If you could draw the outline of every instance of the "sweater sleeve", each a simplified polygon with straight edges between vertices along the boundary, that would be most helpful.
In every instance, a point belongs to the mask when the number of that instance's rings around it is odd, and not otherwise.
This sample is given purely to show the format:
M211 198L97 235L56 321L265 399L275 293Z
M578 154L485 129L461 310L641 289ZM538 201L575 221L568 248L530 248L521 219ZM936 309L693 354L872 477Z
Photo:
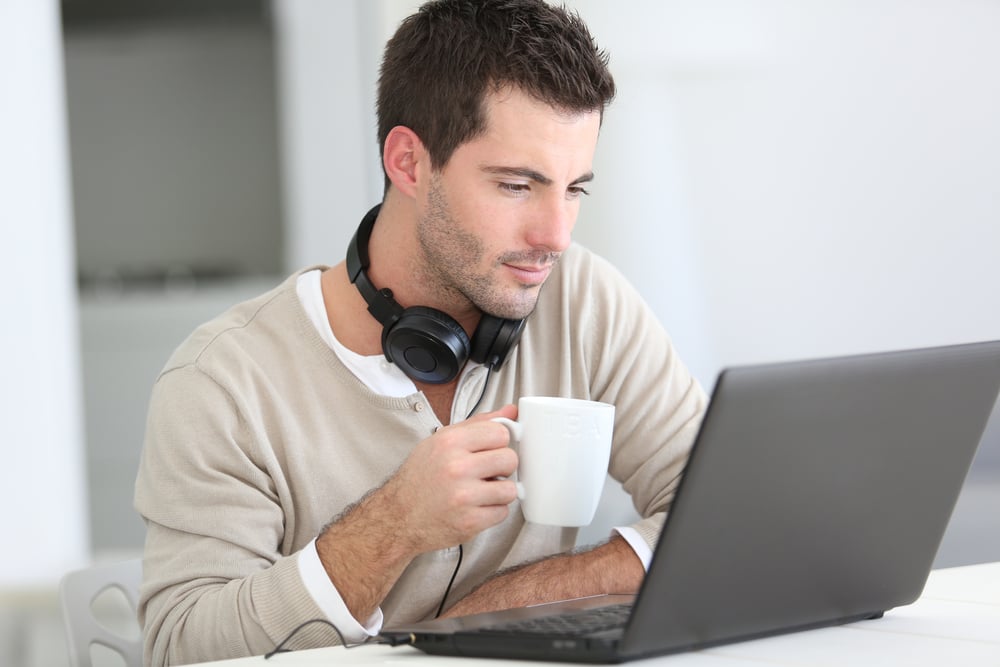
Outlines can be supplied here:
M616 404L614 442L609 469L611 476L622 484L642 518L632 526L653 549L674 496L707 404L705 393L681 360L669 336L650 308L619 272L602 259L594 257L587 286L575 285L578 292L587 295L584 308L592 311L578 314L589 325L587 338L590 380L594 398Z
M189 663L268 652L302 622L324 616L304 585L285 533L289 496L269 448L258 441L230 396L215 382L191 364L163 373L154 387L149 411L146 439L136 483L135 505L147 524L143 583L140 591L139 616L144 628L144 660L147 665ZM291 648L339 643L335 633L318 622L303 629L290 644Z

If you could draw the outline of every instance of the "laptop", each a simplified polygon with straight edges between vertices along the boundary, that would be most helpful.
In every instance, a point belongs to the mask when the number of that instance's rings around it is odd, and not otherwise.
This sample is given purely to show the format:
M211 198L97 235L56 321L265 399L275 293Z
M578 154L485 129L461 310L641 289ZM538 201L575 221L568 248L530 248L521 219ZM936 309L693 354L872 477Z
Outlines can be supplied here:
M602 663L618 662L879 617L890 608L906 605L918 599L1000 389L1000 341L734 368L720 373L688 464L639 593L635 596L600 596L453 619L441 619L385 629L381 638L395 644L409 644L429 654ZM590 619L590 634L571 634L562 628L574 618L606 614L619 617L610 627Z

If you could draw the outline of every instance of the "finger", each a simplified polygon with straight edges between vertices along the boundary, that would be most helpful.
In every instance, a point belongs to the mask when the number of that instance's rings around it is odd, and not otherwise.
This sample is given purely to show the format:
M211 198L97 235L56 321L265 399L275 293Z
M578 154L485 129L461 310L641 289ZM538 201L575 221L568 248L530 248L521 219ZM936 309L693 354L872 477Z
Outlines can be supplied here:
M486 480L510 477L517 468L518 460L517 453L512 449L506 447L475 452L468 462L468 470L470 477Z
M510 513L509 504L497 504L493 505L486 505L479 507L470 515L465 523L464 532L468 535L461 541L467 541L484 530L501 523L506 520Z
M512 481L504 479L497 480L480 480L465 487L463 492L458 496L460 500L455 507L473 507L480 508L484 507L505 506L516 500L517 494L516 484Z
M439 470L438 476L442 483L457 484L469 483L496 478L502 478L512 475L517 466L517 454L511 448L502 446L491 448L481 448L476 451L455 451L445 459L441 459L438 466Z
M510 480L503 479L501 480L491 480L485 483L487 488L484 497L483 506L496 506L500 505L505 506L513 502L517 497L517 492L516 483Z
M439 433L455 440L455 445L473 453L481 451L507 447L510 442L510 434L506 427L496 422L479 420L474 422L470 421L452 425L443 429Z

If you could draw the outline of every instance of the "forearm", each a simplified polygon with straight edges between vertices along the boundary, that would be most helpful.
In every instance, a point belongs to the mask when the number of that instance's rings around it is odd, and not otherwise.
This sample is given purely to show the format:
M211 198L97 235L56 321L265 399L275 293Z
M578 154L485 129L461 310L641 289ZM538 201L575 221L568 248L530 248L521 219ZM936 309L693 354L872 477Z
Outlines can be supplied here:
M489 579L448 610L443 616L452 617L573 598L609 593L633 593L638 590L644 575L644 568L633 550L621 537L615 536L608 542L588 551L556 556L505 571Z
M380 489L362 500L325 528L316 540L317 553L329 577L351 614L361 622L371 617L416 553L400 535L391 518L394 514L386 509L389 500L382 496L391 493L391 487Z
M327 573L350 612L361 622L370 617L388 594L412 559L419 554L460 544L507 518L510 504L516 496L515 484L507 478L516 468L516 455L508 447L507 429L490 421L489 417L517 415L513 405L499 411L478 416L465 422L444 428L419 444L392 477L323 530L316 542L317 553Z

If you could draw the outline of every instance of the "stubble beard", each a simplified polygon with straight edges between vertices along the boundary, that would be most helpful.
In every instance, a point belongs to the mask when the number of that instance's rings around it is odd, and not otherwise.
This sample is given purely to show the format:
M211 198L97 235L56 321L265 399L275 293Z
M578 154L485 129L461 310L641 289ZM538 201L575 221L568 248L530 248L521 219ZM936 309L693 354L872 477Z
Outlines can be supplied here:
M459 308L470 304L482 312L497 317L516 320L526 318L536 307L540 285L524 285L507 289L499 287L493 272L500 271L504 263L556 263L560 254L542 251L506 252L491 263L491 269L485 273L477 273L485 254L484 244L478 236L462 228L452 215L442 186L436 176L432 180L428 196L428 213L417 222L417 237L423 257L424 287L434 292L435 297L445 303L453 303Z

